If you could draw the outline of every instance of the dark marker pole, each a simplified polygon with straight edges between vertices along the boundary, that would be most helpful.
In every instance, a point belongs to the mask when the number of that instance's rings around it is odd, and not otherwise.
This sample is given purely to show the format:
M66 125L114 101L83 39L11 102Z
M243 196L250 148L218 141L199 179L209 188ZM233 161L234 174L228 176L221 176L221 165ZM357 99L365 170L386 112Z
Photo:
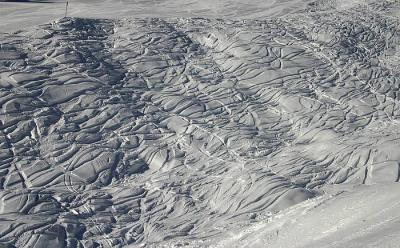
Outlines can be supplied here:
M67 17L68 5L68 1L66 1L65 15L65 19Z

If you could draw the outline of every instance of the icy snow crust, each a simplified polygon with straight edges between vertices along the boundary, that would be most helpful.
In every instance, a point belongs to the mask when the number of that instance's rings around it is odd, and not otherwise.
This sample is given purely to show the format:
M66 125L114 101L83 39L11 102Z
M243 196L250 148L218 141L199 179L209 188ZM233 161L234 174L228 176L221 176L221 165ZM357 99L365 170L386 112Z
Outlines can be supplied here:
M193 18L90 19L67 18L29 30L0 35L0 188L0 242L11 247L60 247L185 246L202 247L211 245L244 247L256 239L258 247L302 247L309 238L316 248L328 243L313 243L319 229L306 229L320 225L332 241L342 236L329 236L344 225L324 226L311 217L324 209L340 212L342 206L359 205L366 195L373 206L360 206L371 213L386 206L392 210L399 207L391 201L399 192L393 183L399 181L400 142L399 119L399 21L393 10L399 7L399 1L360 2L352 5L335 2L320 1L310 5L307 10L279 18L256 20L240 20ZM287 212L296 213L306 226L302 242L292 242L290 233L299 234L304 229L285 223L268 226L269 217ZM234 236L239 226L244 227L258 221L269 239L256 234L236 234L249 239L227 238L227 232ZM362 191L342 196L331 185L343 185L341 191L361 185L373 185ZM349 211L339 215L332 214L332 218L353 217L355 212ZM278 237L282 226L287 234L283 240ZM370 220L361 225L372 225ZM329 205L339 195L338 201Z

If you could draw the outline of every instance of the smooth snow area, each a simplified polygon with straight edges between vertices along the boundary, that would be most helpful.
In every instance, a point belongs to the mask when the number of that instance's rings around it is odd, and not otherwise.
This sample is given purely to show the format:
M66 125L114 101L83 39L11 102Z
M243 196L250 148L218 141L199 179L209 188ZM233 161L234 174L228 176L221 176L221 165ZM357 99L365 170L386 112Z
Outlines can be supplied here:
M47 21L64 11L50 11L55 4L29 3L0 3L4 23L0 31L0 247L263 247L280 248L400 247L400 191L399 187L400 165L400 19L400 1L345 0L320 0L307 4L294 1L245 4L215 1L163 2L82 2L72 4L71 15L81 16Z
M400 205L400 190L397 184L378 185L349 189L333 195L325 195L296 205L267 220L243 230L231 231L225 240L214 240L210 247L235 247L304 248L314 247L329 248L351 247L356 248L372 248L379 247L394 248L399 246L400 238L400 215L399 211Z
M295 11L299 9L303 9L310 0L254 0L245 2L240 0L203 0L199 1L195 0L100 0L96 1L86 0L71 0L69 3L69 16L89 18L130 18L167 17L184 17L229 18L234 19L243 18L272 17L281 16ZM20 29L24 29L31 26L46 23L64 17L65 9L65 2L61 0L47 1L39 0L28 3L8 2L0 2L0 32Z

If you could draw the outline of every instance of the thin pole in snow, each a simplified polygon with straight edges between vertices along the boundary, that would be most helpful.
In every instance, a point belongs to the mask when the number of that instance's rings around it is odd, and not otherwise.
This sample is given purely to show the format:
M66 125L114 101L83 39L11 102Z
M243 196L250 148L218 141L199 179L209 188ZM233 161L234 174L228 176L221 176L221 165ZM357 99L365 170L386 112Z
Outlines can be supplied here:
M66 1L65 14L65 19L67 17L68 7L68 1Z

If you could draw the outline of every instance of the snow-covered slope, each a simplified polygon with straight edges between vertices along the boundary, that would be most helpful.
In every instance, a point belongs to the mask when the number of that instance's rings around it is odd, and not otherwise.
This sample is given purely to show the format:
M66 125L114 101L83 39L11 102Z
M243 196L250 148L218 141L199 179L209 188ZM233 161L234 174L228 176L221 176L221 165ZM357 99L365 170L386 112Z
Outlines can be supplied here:
M305 7L310 0L254 0L250 1L232 0L202 0L200 1L188 0L98 0L94 1L88 0L69 0L68 16L88 18L147 18L151 17L160 18L191 18L195 17L212 18L227 18L234 19L266 17L267 18L279 16L294 12ZM65 11L65 0L36 0L29 2L25 3L11 2L0 3L0 31L12 31L18 29L23 29L64 17Z
M399 246L400 238L399 230L400 226L399 201L400 190L397 184L390 184L386 185L378 185L342 190L334 194L328 194L299 204L246 228L233 230L223 236L206 243L211 247L246 247L313 248L339 248L343 247L354 248L374 248L379 247L394 248Z
M158 246L317 247L360 247L360 243L371 247L380 242L388 247L397 239L397 203L400 153L399 110L399 38L398 1L367 2L317 1L304 10L277 18L261 18L241 20L206 18L130 18L114 19L66 18L23 31L0 34L0 200L0 242L11 247L86 247Z

